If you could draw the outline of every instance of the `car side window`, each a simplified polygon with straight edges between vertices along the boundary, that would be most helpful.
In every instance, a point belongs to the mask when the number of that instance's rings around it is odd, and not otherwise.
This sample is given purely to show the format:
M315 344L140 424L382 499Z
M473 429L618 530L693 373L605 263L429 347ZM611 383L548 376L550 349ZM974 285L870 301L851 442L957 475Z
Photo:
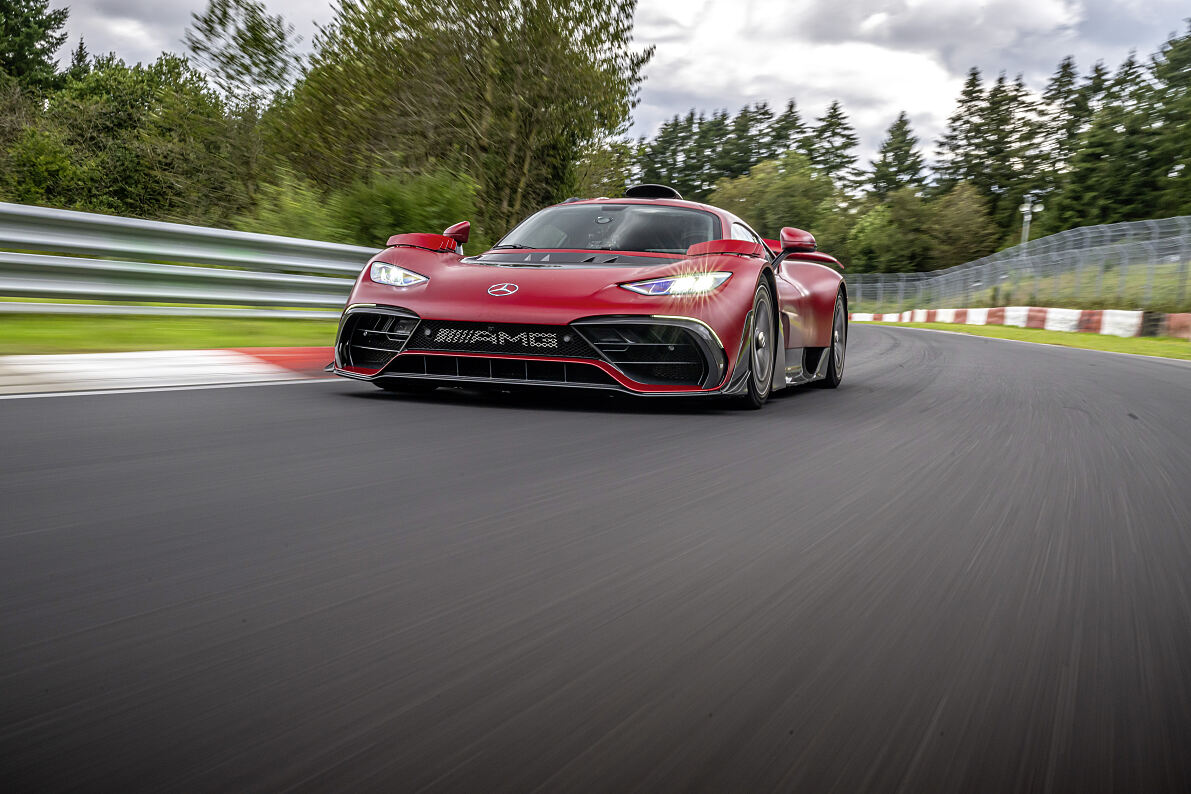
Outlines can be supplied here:
M750 228L740 222L734 222L732 227L733 239L754 242L760 245L763 250L766 259L772 258L770 250L763 240Z

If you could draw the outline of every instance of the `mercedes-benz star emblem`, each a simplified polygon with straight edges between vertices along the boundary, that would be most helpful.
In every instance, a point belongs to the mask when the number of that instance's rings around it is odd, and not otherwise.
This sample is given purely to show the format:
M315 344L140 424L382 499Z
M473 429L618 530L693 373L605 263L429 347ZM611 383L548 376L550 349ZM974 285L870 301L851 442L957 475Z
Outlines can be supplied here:
M513 294L518 291L518 285L511 283L500 283L490 286L487 291L490 295L497 296L505 296Z

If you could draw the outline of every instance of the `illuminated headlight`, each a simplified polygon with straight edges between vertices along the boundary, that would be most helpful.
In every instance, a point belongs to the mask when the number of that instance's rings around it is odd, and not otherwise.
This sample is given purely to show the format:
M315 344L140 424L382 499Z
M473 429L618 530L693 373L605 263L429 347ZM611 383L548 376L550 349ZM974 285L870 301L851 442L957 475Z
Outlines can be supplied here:
M407 287L429 281L428 277L419 274L388 263L380 262L375 262L371 264L370 277L373 282L402 287Z
M710 272L704 273L686 274L619 285L624 288L644 295L657 296L701 295L712 292L732 277L730 272Z

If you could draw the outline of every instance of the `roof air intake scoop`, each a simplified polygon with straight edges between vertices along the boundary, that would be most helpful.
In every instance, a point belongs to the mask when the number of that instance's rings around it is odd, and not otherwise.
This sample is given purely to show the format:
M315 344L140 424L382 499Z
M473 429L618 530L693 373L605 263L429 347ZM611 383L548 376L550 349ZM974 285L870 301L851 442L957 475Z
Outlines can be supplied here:
M625 193L625 198L642 199L676 199L681 200L682 196L678 191L668 186L653 184L642 184L634 186L628 188Z

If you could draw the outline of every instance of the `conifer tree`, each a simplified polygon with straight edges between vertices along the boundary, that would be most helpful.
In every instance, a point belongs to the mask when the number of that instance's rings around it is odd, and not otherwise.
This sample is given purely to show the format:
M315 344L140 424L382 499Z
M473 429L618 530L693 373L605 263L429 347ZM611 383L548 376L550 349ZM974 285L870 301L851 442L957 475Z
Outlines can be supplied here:
M1191 21L1186 32L1181 36L1172 36L1153 58L1152 69L1154 83L1152 104L1157 130L1154 143L1154 158L1158 171L1161 214L1181 215L1191 213L1191 109Z
M979 114L985 98L981 74L978 68L972 66L963 87L956 110L949 119L945 133L937 144L938 161L935 168L935 180L938 191L944 193L962 181L974 182L982 166L982 154L979 148L979 132L981 125Z
M755 121L753 109L746 105L742 107L735 117L725 124L726 130L719 146L718 156L707 176L706 187L713 188L720 178L733 178L744 175L756 161L755 157L757 146L754 127Z
M48 10L49 0L0 0L0 71L14 78L24 90L36 92L52 89L59 80L54 55L67 38L67 33L59 33L68 18L68 9Z
M1102 61L1097 61L1094 65L1092 71L1085 77L1080 89L1083 96L1083 100L1087 107L1088 121L1102 106L1105 94L1112 79L1112 74Z
M872 173L870 179L871 193L883 202L890 193L904 187L919 188L924 184L924 163L921 153L917 150L918 138L913 134L907 114L903 111L889 128L878 152L877 160L872 161Z
M732 117L726 109L716 110L709 118L702 119L691 142L686 151L693 165L691 173L691 185L683 195L694 200L703 201L714 185L718 177L726 168L725 143L730 131Z
M1043 93L1041 145L1045 155L1047 178L1046 190L1054 189L1058 184L1062 174L1069 166L1069 162L1078 144L1079 136L1089 120L1089 94L1079 83L1079 77L1073 56L1067 56L1060 64Z
M91 70L91 56L85 45L83 38L80 37L78 45L72 54L70 66L66 72L66 74L70 79L79 80L86 76Z
M790 99L782 113L776 116L766 131L760 159L764 160L778 157L797 147L804 136L806 131L794 99Z
M809 159L813 167L823 174L830 177L838 187L852 187L857 181L856 163L858 159L855 150L859 139L844 111L840 102L832 101L824 116L817 119L817 124L806 138Z
M1081 140L1063 189L1052 207L1055 214L1051 227L1063 229L1086 225L1152 218L1157 212L1163 168L1154 155L1161 131L1155 128L1145 103L1146 85L1145 76L1134 55L1130 54L1107 85L1102 104Z

